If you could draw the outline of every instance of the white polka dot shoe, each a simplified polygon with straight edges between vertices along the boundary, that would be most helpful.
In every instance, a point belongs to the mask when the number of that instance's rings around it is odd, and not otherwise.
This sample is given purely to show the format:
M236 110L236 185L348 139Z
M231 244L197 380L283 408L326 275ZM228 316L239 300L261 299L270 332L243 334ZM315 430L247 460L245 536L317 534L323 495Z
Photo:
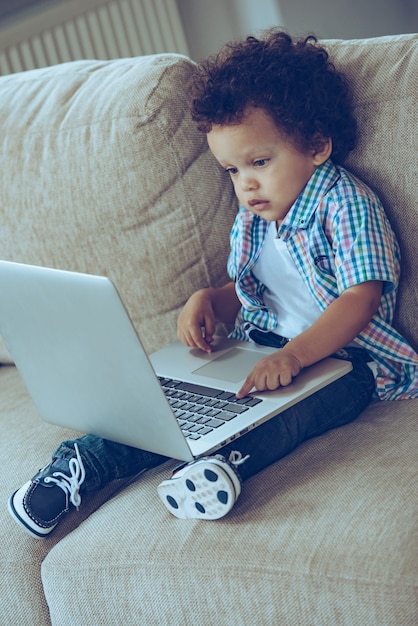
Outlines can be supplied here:
M158 490L159 497L170 512L175 516L182 519L201 519L212 520L221 518L232 509L241 491L241 480L233 465L221 456L204 457L182 466L174 471L173 475L159 485Z

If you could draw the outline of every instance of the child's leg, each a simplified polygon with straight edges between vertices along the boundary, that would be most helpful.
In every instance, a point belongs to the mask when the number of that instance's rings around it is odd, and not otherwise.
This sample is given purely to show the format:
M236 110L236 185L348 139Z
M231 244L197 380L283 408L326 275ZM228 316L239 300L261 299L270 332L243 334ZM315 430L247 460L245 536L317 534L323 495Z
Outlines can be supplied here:
M150 469L166 461L166 457L91 435L86 435L79 439L62 442L52 456L53 460L57 459L68 461L75 456L75 445L76 443L85 468L85 478L80 492L90 492L100 489L113 480L132 476L146 469Z
M367 363L367 356L361 349L348 350L353 367L351 372L253 430L225 448L220 452L227 458L232 450L237 450L244 457L249 456L248 460L237 469L244 481L291 452L304 441L351 422L356 419L372 400L375 388L375 382L373 374Z
M183 467L159 487L160 497L169 510L178 517L196 517L206 519L221 517L232 508L241 490L241 482L282 458L306 440L354 420L371 400L375 386L373 375L367 364L367 356L362 350L348 350L353 364L352 372L241 437L237 442L222 449L218 455L197 460ZM80 493L97 490L114 479L132 476L144 470L157 466L165 461L165 457L89 435L77 440L63 442L54 454L52 462L37 474L10 498L9 509L13 517L34 536L47 536L68 511L71 503L77 507L81 502Z
M164 462L166 457L102 439L91 435L87 435L79 439L63 442L55 452L51 462L41 470L29 481L13 494L9 500L9 510L13 518L34 537L47 537L73 506L79 507L82 499L80 493L98 490L114 479L132 476Z
M374 377L367 363L367 355L362 351L355 349L349 351L354 369L348 374L246 434L233 443L221 449L218 453L223 460L216 461L220 467L211 468L212 457L201 459L182 468L159 486L159 496L171 513L178 517L210 519L221 517L232 508L241 490L234 475L243 481L285 456L306 440L353 421L364 410L371 400L375 387Z

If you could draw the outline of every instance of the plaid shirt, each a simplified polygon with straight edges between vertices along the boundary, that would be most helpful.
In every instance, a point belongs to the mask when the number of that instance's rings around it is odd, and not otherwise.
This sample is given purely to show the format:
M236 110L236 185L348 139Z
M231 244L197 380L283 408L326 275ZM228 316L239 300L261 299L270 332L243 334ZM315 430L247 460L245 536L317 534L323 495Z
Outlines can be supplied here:
M400 254L396 239L379 200L366 185L342 168L338 168L329 160L317 169L281 224L278 234L287 244L290 253L308 289L322 311L347 288L366 281L378 280L384 283L379 309L368 325L356 338L356 344L367 350L378 366L376 385L377 394L380 399L401 399L418 397L418 355L391 325L395 307L400 270ZM236 284L236 291L242 306L231 337L248 340L248 332L255 327L264 331L273 331L277 324L276 313L267 308L263 300L264 285L257 280L251 271L262 249L269 223L241 206L231 232L231 251L228 262L228 272Z

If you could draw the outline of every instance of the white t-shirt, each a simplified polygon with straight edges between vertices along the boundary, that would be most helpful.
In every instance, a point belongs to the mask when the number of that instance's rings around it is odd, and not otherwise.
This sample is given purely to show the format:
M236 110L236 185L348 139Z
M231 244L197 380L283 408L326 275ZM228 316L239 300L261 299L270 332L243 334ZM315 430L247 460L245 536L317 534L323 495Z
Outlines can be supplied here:
M275 222L271 222L261 252L252 270L256 278L264 284L266 288L263 296L265 304L277 314L278 324L274 332L284 337L292 339L305 330L320 316L321 311L308 290L293 261L284 241L277 237L277 230Z

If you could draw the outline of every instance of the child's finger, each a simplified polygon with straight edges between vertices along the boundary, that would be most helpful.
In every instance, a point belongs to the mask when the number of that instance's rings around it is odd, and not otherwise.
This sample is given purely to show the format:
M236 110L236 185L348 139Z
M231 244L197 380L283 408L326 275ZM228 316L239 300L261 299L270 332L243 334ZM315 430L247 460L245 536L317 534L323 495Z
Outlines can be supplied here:
M212 343L214 334L215 332L215 321L212 315L205 315L204 320L204 337L207 344L208 344Z
M237 398L239 399L244 397L250 393L254 386L254 378L252 374L251 372L236 395Z
M211 340L210 336L206 336L204 329L199 327L198 329L194 329L190 334L190 340L189 345L192 347L196 347L206 352L211 352L212 349L210 344Z

